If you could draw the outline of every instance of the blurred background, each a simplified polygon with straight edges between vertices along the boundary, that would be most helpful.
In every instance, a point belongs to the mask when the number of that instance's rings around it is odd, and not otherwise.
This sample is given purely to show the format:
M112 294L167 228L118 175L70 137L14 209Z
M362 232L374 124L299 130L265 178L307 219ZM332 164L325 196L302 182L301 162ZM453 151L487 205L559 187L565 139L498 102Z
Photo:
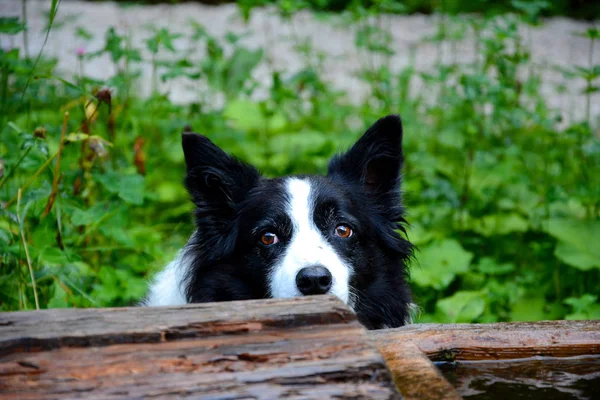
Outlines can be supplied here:
M246 0L235 3L183 1L132 2L0 0L0 311L61 307L129 306L145 296L147 279L171 260L192 232L191 204L182 184L184 165L179 136L186 124L271 177L294 173L324 173L329 156L348 147L377 117L400 112L405 125L404 199L408 212L408 238L419 247L410 273L421 322L474 322L600 318L600 33L597 25L600 3L584 1L350 0Z

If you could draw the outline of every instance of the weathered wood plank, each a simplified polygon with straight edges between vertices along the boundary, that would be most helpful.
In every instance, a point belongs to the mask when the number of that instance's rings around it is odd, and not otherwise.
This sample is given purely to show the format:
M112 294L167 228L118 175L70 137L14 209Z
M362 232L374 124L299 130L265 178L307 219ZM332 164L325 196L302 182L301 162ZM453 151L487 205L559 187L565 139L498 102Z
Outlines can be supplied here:
M513 360L481 361L460 361L439 365L444 371L444 376L456 387L458 392L467 395L481 394L484 398L487 393L494 394L496 398L569 399L600 399L600 355L570 357L545 357L523 358Z
M181 397L221 399L244 398L303 398L326 397L378 398L387 399L400 397L381 355L369 341L354 314L339 301L329 297L307 297L285 300L271 300L193 305L180 307L67 310L53 310L0 314L0 399L120 398Z
M433 364L418 348L415 344L409 341L404 342L398 340L394 337L383 337L376 340L376 344L386 361L386 363L392 374L396 387L402 394L405 399L410 400L455 400L461 398L452 385L447 381Z
M600 354L600 321L544 321L536 322L501 323L493 324L417 324L394 329L390 329L368 332L369 336L378 347L393 375L396 386L406 398L421 399L451 399L460 398L456 391L433 365L430 360L436 361L485 360L520 359L536 356L557 357L565 357Z
M491 360L523 358L536 356L563 357L600 354L600 321L542 321L540 322L524 322L481 324L417 324L395 329L389 329L371 332L370 336L376 343L393 341L413 343L433 361L472 360Z
M198 337L261 331L268 328L293 328L298 326L355 323L356 316L341 302L334 297L324 296L300 297L283 300L263 300L198 304L175 307L147 307L88 309L58 309L22 312L0 313L0 354L12 351L35 351L77 346L99 346L129 343L155 343L184 338Z

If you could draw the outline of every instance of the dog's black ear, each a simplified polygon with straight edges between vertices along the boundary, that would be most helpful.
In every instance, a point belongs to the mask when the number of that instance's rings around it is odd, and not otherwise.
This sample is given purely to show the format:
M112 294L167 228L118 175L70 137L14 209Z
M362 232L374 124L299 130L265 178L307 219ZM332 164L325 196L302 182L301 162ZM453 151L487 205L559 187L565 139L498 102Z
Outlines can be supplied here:
M253 167L230 156L205 137L195 133L185 131L182 135L182 145L186 162L187 170L185 185L198 209L197 212L217 213L221 217L225 217L233 211L234 206L242 200L251 188L255 186L260 177L259 172Z
M400 172L404 159L402 149L402 125L400 117L396 115L390 115L380 119L368 129L358 141L345 153L334 157L330 162L328 168L328 176L336 176L348 182L359 182L366 190L368 195L383 207L398 207L400 203Z

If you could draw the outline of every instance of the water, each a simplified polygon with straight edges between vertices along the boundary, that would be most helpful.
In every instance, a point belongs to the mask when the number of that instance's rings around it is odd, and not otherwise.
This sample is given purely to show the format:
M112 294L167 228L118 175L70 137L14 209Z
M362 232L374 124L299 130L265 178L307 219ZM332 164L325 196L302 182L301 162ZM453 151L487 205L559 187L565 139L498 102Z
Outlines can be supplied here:
M565 358L538 357L514 360L443 362L435 363L446 378L464 398L485 400L524 399L540 400L559 399L600 399L600 356L581 356Z

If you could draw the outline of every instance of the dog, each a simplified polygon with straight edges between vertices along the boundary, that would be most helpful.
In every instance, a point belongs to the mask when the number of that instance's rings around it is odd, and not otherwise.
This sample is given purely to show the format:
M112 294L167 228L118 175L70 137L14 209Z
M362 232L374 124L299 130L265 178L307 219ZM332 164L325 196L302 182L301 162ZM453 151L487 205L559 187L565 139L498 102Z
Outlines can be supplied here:
M266 179L254 167L227 154L204 136L189 132L182 133L182 144L186 165L185 185L195 206L196 230L173 262L157 275L151 285L144 305L153 306L268 298L285 298L308 295L333 294L354 310L360 323L369 329L397 327L408 323L412 304L408 283L407 262L413 254L413 247L406 237L404 211L401 199L401 170L404 160L402 148L402 123L399 116L390 115L376 121L347 152L336 155L330 160L326 176L301 175Z

